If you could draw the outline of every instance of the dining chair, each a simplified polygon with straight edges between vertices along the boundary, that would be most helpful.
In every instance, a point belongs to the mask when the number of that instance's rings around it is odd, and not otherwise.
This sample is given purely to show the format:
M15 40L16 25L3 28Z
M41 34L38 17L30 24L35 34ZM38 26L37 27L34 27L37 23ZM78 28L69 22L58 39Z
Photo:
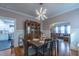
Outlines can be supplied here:
M35 49L30 45L29 47L29 43L30 44L27 40L23 40L23 44L24 50L24 56L34 56L36 53Z
M52 47L51 45L52 49L52 55L56 56L59 55L59 40L52 40Z
M45 41L44 45L40 47L38 52L42 55L47 56L51 55L50 54L51 48L51 41Z

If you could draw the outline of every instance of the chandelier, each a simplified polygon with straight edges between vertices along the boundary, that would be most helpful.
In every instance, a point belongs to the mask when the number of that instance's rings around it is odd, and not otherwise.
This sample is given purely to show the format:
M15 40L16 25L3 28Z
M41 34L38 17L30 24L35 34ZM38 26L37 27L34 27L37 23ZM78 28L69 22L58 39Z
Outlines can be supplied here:
M43 9L43 7L41 7L38 11L36 8L36 15L37 15L36 19L39 20L40 20L40 26L41 38L42 39L44 33L43 28L43 22L46 18L47 19L46 13L47 9ZM40 5L42 5L41 3Z
M46 13L47 9L44 9L44 11L42 6L40 9L41 10L36 10L36 15L38 16L35 18L41 21L42 19L42 21L46 19L47 19Z

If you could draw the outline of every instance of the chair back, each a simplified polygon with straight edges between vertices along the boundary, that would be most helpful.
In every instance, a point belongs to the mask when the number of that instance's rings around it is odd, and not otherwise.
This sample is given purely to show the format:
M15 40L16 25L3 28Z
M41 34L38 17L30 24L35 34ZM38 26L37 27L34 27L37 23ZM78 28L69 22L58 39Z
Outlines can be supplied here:
M51 42L49 40L47 43L47 48L51 48L50 47Z
M24 55L28 55L28 44L27 40L24 40L23 38L23 43Z
M47 44L47 48L50 48L51 43L51 39L46 39L45 41Z

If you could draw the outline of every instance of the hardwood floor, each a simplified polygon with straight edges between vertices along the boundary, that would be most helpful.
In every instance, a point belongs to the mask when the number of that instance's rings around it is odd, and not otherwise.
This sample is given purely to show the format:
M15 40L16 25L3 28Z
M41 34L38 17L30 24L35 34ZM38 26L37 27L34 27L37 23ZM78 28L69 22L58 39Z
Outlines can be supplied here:
M70 54L72 56L78 56L78 51L74 50L71 49Z
M60 40L59 45L59 56L69 56L70 54L70 50L69 43L62 40Z
M61 41L60 40L59 47L59 51L58 49L59 53L58 51L56 55L55 54L55 50L53 50L52 54L54 55L52 56L78 56L78 51L72 50L69 49L69 44L67 42ZM18 56L23 56L24 54L23 55L23 50L24 49L20 48L16 47L18 48L14 48L14 50L9 49L1 51L0 52L0 56L15 56L13 55Z
M15 56L14 50L11 54L11 49L7 49L7 50L0 51L0 56Z
M24 55L23 50L22 48L17 48L19 47L15 48L15 55L18 56L23 56Z

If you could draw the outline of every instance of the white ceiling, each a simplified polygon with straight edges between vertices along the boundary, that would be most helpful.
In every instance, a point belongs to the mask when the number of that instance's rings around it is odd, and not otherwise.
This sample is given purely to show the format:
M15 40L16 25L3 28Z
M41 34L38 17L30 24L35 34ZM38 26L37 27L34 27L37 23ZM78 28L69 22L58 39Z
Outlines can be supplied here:
M8 4L4 3L0 3L0 8L12 11L17 12L19 13L17 14L21 14L30 16L34 18L36 17L35 11L36 9L40 9L40 7L46 8L47 10L47 14L48 18L50 18L61 14L75 9L78 8L79 8L79 4L73 3L43 3L43 5L41 5L38 3L6 3Z

